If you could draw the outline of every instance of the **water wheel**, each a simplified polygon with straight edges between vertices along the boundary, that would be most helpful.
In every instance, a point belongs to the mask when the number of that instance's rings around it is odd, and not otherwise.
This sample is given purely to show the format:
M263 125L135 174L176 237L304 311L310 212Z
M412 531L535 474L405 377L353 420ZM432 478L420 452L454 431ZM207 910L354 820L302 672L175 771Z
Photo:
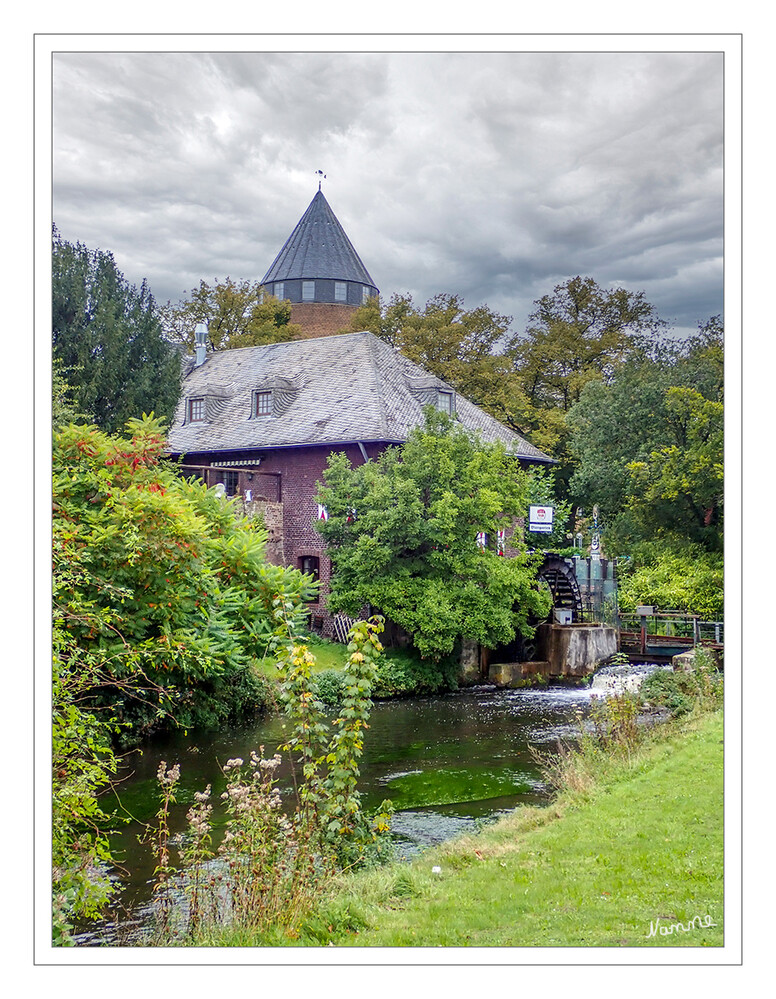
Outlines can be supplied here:
M572 620L580 620L582 612L582 597L576 576L573 567L564 559L559 556L548 554L538 572L538 577L546 583L551 593L553 609L564 609L572 611Z

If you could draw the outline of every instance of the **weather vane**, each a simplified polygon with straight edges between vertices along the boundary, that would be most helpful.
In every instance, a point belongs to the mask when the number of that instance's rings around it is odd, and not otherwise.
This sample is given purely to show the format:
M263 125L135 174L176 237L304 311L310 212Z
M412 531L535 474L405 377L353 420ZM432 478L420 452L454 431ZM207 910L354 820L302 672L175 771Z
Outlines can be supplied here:
M315 173L319 178L319 192L321 189L321 185L322 179L326 179L326 176L321 169L315 171Z

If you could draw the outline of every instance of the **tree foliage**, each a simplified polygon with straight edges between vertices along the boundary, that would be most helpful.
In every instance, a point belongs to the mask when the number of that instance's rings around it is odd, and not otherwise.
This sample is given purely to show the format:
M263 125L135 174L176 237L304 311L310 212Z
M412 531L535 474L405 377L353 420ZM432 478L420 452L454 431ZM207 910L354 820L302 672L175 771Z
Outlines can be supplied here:
M330 516L317 524L328 545L333 567L329 609L356 615L367 604L407 631L423 657L437 660L452 652L459 637L469 638L490 646L512 640L516 631L531 634L530 616L544 617L549 609L545 594L536 589L535 558L528 553L515 519L526 514L529 491L528 477L501 444L483 444L440 413L428 411L427 425L412 432L403 448L387 450L380 458L353 469L343 454L331 456L319 498ZM514 557L500 557L496 547L497 531L506 530L506 544L514 550ZM488 548L482 549L476 541L479 533L488 535Z
M590 382L609 384L627 359L653 344L665 325L641 292L629 292L621 288L603 289L590 277L575 277L555 287L552 294L537 299L524 336L512 340L508 352L512 362L517 387L513 392L511 405L502 419L560 462L559 485L566 486L573 470L574 458L570 450L571 431L567 414Z
M722 403L707 400L698 392L690 388L673 387L667 390L665 398L667 442L649 453L645 460L632 462L627 466L631 476L629 492L629 506L653 536L664 536L679 533L688 539L702 542L707 549L721 548L721 535L724 477L723 455L724 417Z
M533 406L568 411L579 398L583 388L591 380L610 380L618 366L638 347L642 346L665 326L641 292L629 292L621 288L604 290L591 278L575 277L556 287L551 295L545 295L536 302L524 339L513 346L513 355L527 396Z
M646 542L635 545L629 558L619 560L619 601L622 611L633 611L639 604L650 604L665 610L679 610L699 615L706 620L721 620L724 612L724 569L722 553L709 551L700 544L687 543L674 538L657 542Z
M235 281L228 277L223 281L216 280L212 285L202 280L197 288L192 289L188 296L174 305L168 302L161 312L165 333L173 341L193 349L195 342L195 329L198 323L207 324L209 344L213 350L223 350L298 339L302 334L302 327L291 322L291 304L264 291L259 282Z
M511 317L498 314L485 305L466 311L461 296L439 293L429 300L422 309L415 305L410 295L394 295L387 304L378 298L371 298L355 313L351 325L352 330L369 330L426 370L445 381L473 401L495 415L504 404L505 382L509 366L501 351L508 337Z
M657 352L635 354L618 371L611 383L590 382L568 415L572 436L570 448L576 465L570 484L572 499L587 508L599 503L602 518L607 524L607 545L612 554L625 553L634 543L659 533L671 532L716 548L721 545L721 513L723 364L721 323L714 317L685 342L664 344Z
M129 419L153 412L168 419L174 410L180 390L180 364L178 352L163 336L157 305L145 282L138 288L127 281L118 269L112 254L98 250L92 251L80 243L72 244L63 239L55 228L53 234L52 279L52 323L54 356L70 385L70 404L76 412L86 414L105 432L116 432Z
M271 565L264 558L266 531L254 521L238 520L231 504L200 483L181 479L162 459L164 440L159 420L129 421L129 437L111 437L93 426L67 426L55 435L53 457L55 617L77 645L68 655L68 668L78 669L77 650L101 655L108 681L92 689L92 704L111 705L116 721L132 739L171 720L185 726L220 724L257 700L250 662L273 646L277 606L282 606L292 626L302 621L304 600L309 598L311 580L294 570Z

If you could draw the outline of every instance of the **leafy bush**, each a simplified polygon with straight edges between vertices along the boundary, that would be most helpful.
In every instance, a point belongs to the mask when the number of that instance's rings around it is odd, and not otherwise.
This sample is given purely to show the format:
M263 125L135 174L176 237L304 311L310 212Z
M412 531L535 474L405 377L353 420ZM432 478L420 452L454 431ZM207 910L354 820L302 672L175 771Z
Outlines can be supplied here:
M618 560L620 609L631 612L639 604L653 605L665 609L675 609L697 614L707 620L719 620L723 617L724 585L723 557L720 553L708 552L699 546L677 541L673 543L662 541L658 543L645 543L634 549L630 560Z
M320 671L315 677L314 687L317 697L325 704L332 706L339 706L342 702L346 686L346 677L343 672L331 669Z
M123 691L110 683L93 689L92 706L110 707L129 742L172 720L185 727L216 726L245 714L260 691L250 666L275 646L279 609L293 633L302 627L305 600L312 596L311 580L295 570L272 565L265 560L266 529L250 520L237 518L233 505L199 482L183 480L162 457L164 441L160 420L129 421L127 437L111 437L94 427L69 425L55 434L53 456L53 537L55 614L81 649L98 651L111 666L111 680L127 686Z
M696 707L707 709L721 705L723 685L721 676L716 670L710 656L703 649L697 649L695 659L695 668L688 670L659 670L650 675L641 686L640 693L642 700L651 704L667 708L673 717L678 717L688 714Z
M407 655L399 657L396 653L382 657L377 666L377 676L374 694L378 697L399 697L414 694L427 694L455 690L457 685L458 666L450 656L438 664Z

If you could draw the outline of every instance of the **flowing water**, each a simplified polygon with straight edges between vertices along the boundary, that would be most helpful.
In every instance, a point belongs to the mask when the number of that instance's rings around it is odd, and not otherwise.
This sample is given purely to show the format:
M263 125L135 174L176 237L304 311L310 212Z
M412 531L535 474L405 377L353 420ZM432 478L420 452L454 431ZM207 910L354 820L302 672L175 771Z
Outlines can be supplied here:
M374 704L362 759L360 787L364 809L373 810L387 797L397 810L391 823L398 856L408 857L425 847L471 830L520 804L544 804L550 795L530 748L553 751L559 739L572 740L579 731L578 714L587 712L592 690L557 686L542 690L472 689L443 696ZM284 719L270 716L245 727L204 735L180 734L155 741L126 758L126 776L118 791L123 808L134 819L113 841L115 852L124 869L120 906L125 912L123 930L112 920L78 938L81 944L118 943L147 917L154 863L149 847L138 842L143 823L152 821L158 806L156 774L160 761L181 766L181 778L170 826L179 838L195 793L211 783L215 805L226 783L220 768L230 758L250 759L250 752L263 746L265 756L272 756L285 737ZM281 787L292 798L291 772L286 760L278 771Z

